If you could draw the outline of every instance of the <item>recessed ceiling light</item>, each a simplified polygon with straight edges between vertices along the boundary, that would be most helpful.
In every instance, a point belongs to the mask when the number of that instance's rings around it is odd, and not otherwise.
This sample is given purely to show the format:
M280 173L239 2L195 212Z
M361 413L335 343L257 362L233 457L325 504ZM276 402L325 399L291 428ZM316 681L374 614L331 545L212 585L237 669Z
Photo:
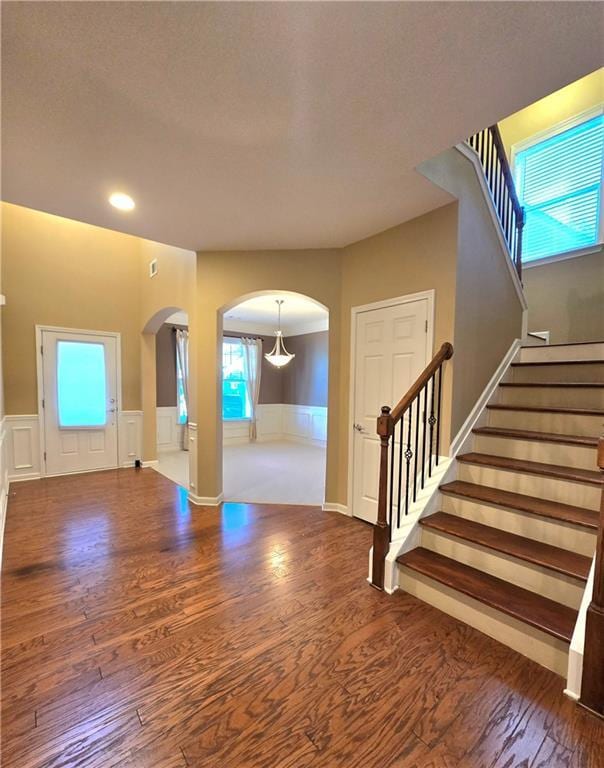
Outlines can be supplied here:
M133 210L135 206L134 200L128 195L123 193L116 192L111 195L109 199L110 204L114 207L120 210L127 211Z

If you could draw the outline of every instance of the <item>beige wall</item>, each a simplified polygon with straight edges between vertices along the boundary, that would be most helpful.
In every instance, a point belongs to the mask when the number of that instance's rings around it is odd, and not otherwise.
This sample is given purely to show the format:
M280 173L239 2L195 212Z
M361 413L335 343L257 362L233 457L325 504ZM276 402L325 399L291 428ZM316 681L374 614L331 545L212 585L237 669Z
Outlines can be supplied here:
M141 404L139 333L140 300L138 239L131 236L10 204L2 203L2 261L3 283L7 304L3 311L3 355L5 374L5 405L7 414L37 414L37 397L35 324L117 332L121 334L122 356L122 405L124 409L139 409Z
M10 414L37 414L35 325L44 325L117 332L121 333L122 363L122 409L144 411L143 458L154 459L156 450L155 421L156 382L154 333L142 333L150 327L159 327L163 316L180 309L186 311L194 334L196 255L192 252L14 205L2 203L2 280L7 299L3 320L4 346L2 351L6 386L6 412ZM158 259L159 271L155 277L149 278L149 261ZM195 348L190 352L194 371Z
M498 123L507 155L511 158L511 149L514 144L552 127L589 109L600 104L604 101L604 67L559 90L519 111Z
M198 496L215 497L222 491L222 423L220 411L220 371L218 363L221 349L222 325L221 309L229 308L251 294L262 291L290 291L303 294L317 300L329 310L329 406L326 494L328 501L337 501L338 474L343 470L338 460L340 417L338 402L340 388L340 308L341 252L334 250L308 250L302 251L206 252L199 252L197 258L197 319L200 331L197 344L198 368L206 374L199 375L197 384L198 440Z
M604 340L604 249L600 248L598 252L576 258L544 264L524 269L524 285L529 307L529 331L551 331L551 343L575 342L597 340Z
M348 451L351 416L349 412L351 311L353 307L428 290L435 289L435 318L434 349L438 349L443 342L453 340L455 310L456 270L457 206L453 203L406 223L349 246L345 250L342 275L342 343L340 352L341 370L339 399L342 405L342 428L338 434L340 461L343 470L339 479L337 500L346 504L348 475ZM451 405L451 384L450 367L446 365L443 383L443 424L447 425L443 434L443 450L448 447L450 436L448 428Z

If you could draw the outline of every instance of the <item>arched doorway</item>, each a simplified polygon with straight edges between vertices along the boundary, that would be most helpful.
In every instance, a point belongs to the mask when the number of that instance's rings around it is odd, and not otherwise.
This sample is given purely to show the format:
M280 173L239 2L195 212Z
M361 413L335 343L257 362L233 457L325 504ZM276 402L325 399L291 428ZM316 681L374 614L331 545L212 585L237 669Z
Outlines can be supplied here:
M152 467L179 485L188 489L190 485L190 466L188 426L190 417L192 389L189 362L189 316L183 308L169 306L157 311L144 326L142 338L142 364L144 427L144 464Z
M240 297L221 309L223 335L220 361L222 428L223 488L224 500L270 503L320 505L324 503L327 431L329 313L326 307L308 296L290 291L266 290ZM270 354L275 345L278 330L286 353L278 361Z

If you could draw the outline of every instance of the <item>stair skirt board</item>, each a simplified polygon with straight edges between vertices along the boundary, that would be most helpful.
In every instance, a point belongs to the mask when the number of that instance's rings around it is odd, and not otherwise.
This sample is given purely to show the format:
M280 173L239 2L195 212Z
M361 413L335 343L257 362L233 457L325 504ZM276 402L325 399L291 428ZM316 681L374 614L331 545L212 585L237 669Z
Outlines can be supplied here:
M520 560L513 556L434 530L423 528L421 538L421 546L456 561L565 605L578 610L585 588L585 582L556 572L547 568Z
M510 386L502 385L499 391L499 403L506 405L517 405L522 406L526 405L540 407L571 407L587 409L597 409L604 410L604 384L591 387L574 387L532 386L528 385L520 386Z
M593 558L596 541L596 531L573 524L503 507L488 505L480 502L449 495L443 495L441 509L445 512L470 520L501 529L501 530L535 540L553 546L560 546L562 541L566 549Z
M473 450L478 453L482 453L535 462L564 466L570 466L590 470L594 469L595 450L594 446L570 445L545 441L516 439L479 433L474 435Z
M604 419L604 415L593 415L515 410L501 410L494 408L488 408L487 413L488 426L492 427L524 430L562 434L583 435L591 437L600 433Z
M449 615L469 625L565 678L567 673L569 644L503 613L415 571L399 566L399 588Z
M538 498L598 511L602 492L602 488L594 485L531 474L526 474L508 470L478 465L459 463L458 479L463 481Z
M524 382L599 382L604 381L604 362L590 363L583 363L578 362L571 364L550 364L538 365L529 364L513 365L512 370L512 379L513 383Z

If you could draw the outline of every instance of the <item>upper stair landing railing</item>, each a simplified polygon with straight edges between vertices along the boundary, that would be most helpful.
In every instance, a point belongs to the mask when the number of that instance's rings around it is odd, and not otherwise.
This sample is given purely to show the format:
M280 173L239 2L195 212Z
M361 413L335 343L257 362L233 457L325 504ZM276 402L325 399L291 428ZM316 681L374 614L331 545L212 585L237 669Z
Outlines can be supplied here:
M392 410L384 405L377 420L377 432L380 438L380 458L377 520L373 528L372 585L380 590L384 588L385 562L394 529L399 528L418 494L425 486L439 460L441 431L442 371L444 363L453 356L453 346L446 341L405 395Z
M519 278L522 273L522 243L523 229L525 221L524 210L518 199L513 178L499 129L497 125L493 125L473 135L467 142L471 148L475 150L480 160L491 195L508 248Z

